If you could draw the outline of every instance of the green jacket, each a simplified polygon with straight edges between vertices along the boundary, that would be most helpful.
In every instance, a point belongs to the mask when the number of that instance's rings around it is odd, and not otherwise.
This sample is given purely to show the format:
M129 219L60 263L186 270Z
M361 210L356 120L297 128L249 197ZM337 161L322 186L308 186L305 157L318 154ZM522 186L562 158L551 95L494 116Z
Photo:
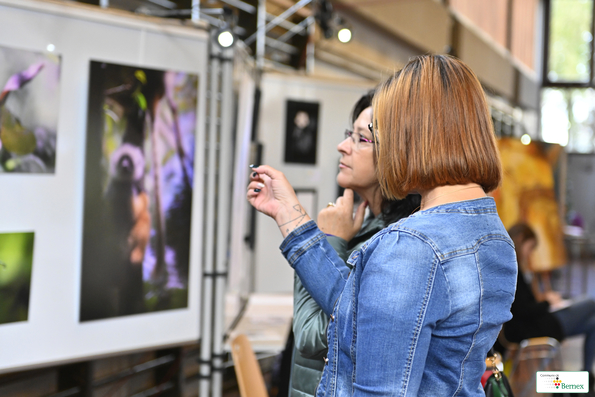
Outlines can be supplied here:
M303 286L299 278L294 275L294 315L293 319L294 345L290 386L290 397L305 397L314 396L316 388L319 382L324 366L324 359L328 349L326 332L329 319ZM369 216L365 221L359 233L349 242L334 236L328 236L327 239L331 245L342 259L346 262L352 252L358 249L370 238L384 227L381 217Z

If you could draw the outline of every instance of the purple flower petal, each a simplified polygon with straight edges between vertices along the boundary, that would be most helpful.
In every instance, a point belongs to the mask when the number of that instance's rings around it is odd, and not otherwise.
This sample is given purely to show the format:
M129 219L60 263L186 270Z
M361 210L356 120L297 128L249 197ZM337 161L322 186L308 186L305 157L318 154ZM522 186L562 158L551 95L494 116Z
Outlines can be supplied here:
M45 65L44 61L30 65L26 70L19 73L12 75L8 80L2 92L3 95L6 92L18 90L31 80L42 70Z

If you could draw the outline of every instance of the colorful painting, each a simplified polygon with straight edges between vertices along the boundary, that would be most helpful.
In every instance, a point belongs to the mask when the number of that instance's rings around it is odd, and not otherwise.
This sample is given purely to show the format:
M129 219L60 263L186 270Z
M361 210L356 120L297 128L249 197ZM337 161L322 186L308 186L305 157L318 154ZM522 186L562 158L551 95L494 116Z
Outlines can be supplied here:
M198 75L171 70L158 70L92 61L90 68L85 189L80 320L85 321L187 307L191 220L194 166L195 131L197 120Z
M30 290L33 258L34 238L34 232L27 232L23 233L0 233L0 303L0 324L24 321L28 320Z
M534 142L524 146L519 139L511 138L502 138L498 142L504 171L502 185L493 195L496 201L498 212L505 227L509 228L519 222L524 222L531 226L537 235L539 243L530 260L534 271L548 271L565 265L567 261L563 237L563 225L555 192L554 175L554 167L562 149L559 145Z
M59 108L60 58L52 53L41 53L15 49L0 46L0 110L0 172L29 173L53 173L55 169L57 132Z

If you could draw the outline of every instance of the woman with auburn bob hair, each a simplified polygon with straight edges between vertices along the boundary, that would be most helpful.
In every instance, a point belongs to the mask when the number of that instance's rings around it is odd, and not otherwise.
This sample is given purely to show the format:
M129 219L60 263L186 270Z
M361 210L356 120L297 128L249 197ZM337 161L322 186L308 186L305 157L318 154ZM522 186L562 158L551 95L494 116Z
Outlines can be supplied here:
M374 126L369 126L376 132L377 170L383 194L389 198L401 198L413 191L422 196L421 210L381 230L349 258L350 272L299 203L289 183L282 173L268 166L254 167L247 195L252 206L275 219L285 239L280 248L310 294L330 318L327 337L329 349L325 367L316 396L384 395L399 396L484 396L480 381L485 368L485 359L503 324L511 318L510 307L514 297L517 267L514 247L498 216L494 200L485 194L499 185L501 169L486 100L480 84L473 72L462 62L449 56L427 55L413 59L395 76L381 85L374 99Z

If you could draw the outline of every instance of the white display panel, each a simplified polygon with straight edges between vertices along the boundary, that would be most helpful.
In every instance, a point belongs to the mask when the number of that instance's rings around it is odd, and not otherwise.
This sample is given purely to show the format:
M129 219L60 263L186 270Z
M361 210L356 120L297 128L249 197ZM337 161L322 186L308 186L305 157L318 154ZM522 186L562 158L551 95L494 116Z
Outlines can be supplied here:
M34 232L35 236L28 317L27 321L0 324L0 373L156 347L174 345L197 340L199 336L200 284L203 185L201 167L204 162L204 128L208 39L206 32L194 28L169 25L157 19L139 18L123 13L60 2L23 0L0 0L0 46L37 52L52 51L61 58L60 95L53 99L59 103L55 173L51 174L0 174L0 233ZM189 278L188 308L168 310L79 323L83 219L83 202L89 73L91 60L95 60L155 69L183 71L198 75L198 105L195 140L196 147Z
M316 190L316 207L309 215L315 220L319 210L327 203L336 200L338 188L336 178L341 155L337 150L337 146L344 138L344 130L351 127L350 112L357 100L365 93L374 87L373 83L291 76L270 73L263 76L258 139L264 145L263 162L282 171L296 190ZM266 216L259 213L256 221L257 225L255 255L257 262L255 268L255 293L284 293L292 291L294 272L278 249L283 240L276 223ZM319 103L319 133L317 147L316 164L300 164L284 162L285 132L287 124L286 111L287 101Z

